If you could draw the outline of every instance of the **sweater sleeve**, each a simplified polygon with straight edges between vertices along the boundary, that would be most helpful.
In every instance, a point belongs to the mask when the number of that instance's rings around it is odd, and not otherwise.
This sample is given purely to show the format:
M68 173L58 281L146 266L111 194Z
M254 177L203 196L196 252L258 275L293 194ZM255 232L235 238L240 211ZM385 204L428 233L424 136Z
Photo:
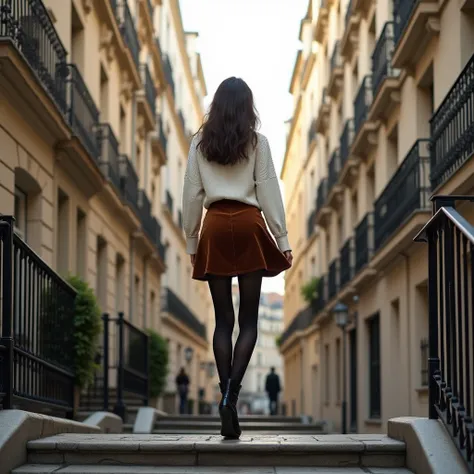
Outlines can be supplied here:
M282 198L277 175L276 174L268 141L263 135L259 135L258 148L256 158L255 171L256 195L270 229L277 242L279 249L283 252L291 249L289 243L287 234L285 212Z
M196 254L203 210L203 203L205 195L197 159L197 146L196 139L193 139L190 147L184 180L182 210L183 208L183 226L186 238L186 252L189 254Z

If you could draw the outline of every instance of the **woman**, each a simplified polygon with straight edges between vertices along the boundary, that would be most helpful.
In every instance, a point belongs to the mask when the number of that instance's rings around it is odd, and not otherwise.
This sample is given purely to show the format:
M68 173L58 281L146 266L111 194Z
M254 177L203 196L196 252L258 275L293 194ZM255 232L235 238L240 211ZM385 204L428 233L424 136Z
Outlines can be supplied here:
M236 406L242 380L256 344L258 314L262 277L273 277L291 266L292 255L287 236L283 202L267 139L256 131L259 122L251 90L243 80L233 77L224 81L217 89L206 120L191 142L183 190L183 225L193 270L193 279L208 281L214 307L216 324L213 345L222 396L219 411L221 419L221 435L228 438L237 438L241 435ZM235 320L232 297L232 277L238 277L240 297L239 316L240 332L233 351L232 334ZM262 215L262 211L278 246L269 233ZM207 210L201 230L203 205Z

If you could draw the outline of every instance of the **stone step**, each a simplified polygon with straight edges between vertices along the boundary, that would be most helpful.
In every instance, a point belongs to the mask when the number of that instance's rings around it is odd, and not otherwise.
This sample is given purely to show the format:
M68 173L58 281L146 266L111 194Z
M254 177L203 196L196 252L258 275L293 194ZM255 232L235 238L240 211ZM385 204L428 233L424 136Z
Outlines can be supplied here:
M197 435L164 435L63 434L28 442L28 464L46 464L66 467L73 465L85 466L98 465L157 466L209 466L312 467L403 467L405 463L405 444L382 435L294 435L244 436L239 440L224 440L219 436Z
M26 465L13 471L14 474L129 474L414 474L405 468L399 468L395 470L392 468L366 468L352 467L342 468L320 467L307 468L303 467L252 467L206 466L182 467L174 466L164 467L142 466L78 465L69 466L61 468L59 465Z
M238 419L243 430L250 431L276 431L282 433L297 430L309 433L319 433L324 432L325 424L308 424L281 422L274 423L266 421L248 421L244 419ZM156 430L163 432L163 430L181 430L182 433L186 433L188 429L207 431L218 431L221 425L219 420L209 421L196 421L192 422L180 421L168 421L167 418L160 418L155 425Z
M281 422L294 423L302 423L302 417L284 416L276 416L254 415L239 415L239 420L243 421L266 422L283 423ZM219 415L169 415L165 417L167 421L193 422L198 421L202 422L215 421L219 421Z

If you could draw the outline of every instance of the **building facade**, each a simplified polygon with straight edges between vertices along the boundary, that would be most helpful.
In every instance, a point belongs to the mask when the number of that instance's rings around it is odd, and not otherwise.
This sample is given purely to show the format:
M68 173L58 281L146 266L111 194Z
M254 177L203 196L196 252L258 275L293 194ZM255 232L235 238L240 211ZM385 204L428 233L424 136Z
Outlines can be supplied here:
M178 0L14 0L1 3L0 50L0 167L0 213L15 216L17 232L47 264L63 275L76 274L87 280L95 291L102 311L113 317L123 311L127 320L138 327L154 329L168 339L170 351L170 373L164 406L171 412L174 408L174 378L179 367L187 365L193 383L190 398L198 400L198 389L207 382L206 362L210 360L207 330L210 302L205 286L190 279L190 263L185 253L180 206L183 175L191 133L197 130L203 114L203 98L207 93L199 54L196 49L196 33L184 33ZM115 347L116 335L111 331L111 351ZM191 354L186 362L183 354Z
M276 293L262 293L260 298L257 342L247 370L243 380L239 400L240 410L248 410L254 414L270 414L268 397L265 391L266 376L270 373L271 368L274 367L276 372L279 376L282 389L284 389L283 361L278 348L278 338L283 329L283 297ZM239 293L237 285L233 285L233 297L235 313L238 316L239 306ZM238 325L236 321L233 334L233 340L234 346L238 336ZM282 400L282 393L279 398Z
M431 195L474 195L474 169L472 141L474 92L472 72L474 68L474 14L468 3L445 0L433 3L421 1L325 0L321 3L310 1L307 13L301 24L302 49L298 52L291 87L295 105L289 131L282 178L285 184L289 232L295 252L295 264L286 274L285 325L281 349L284 358L287 387L285 401L292 411L331 421L337 431L341 428L341 405L347 399L346 425L354 432L386 432L387 419L398 416L427 416L428 249L412 239L432 215ZM349 323L344 332L335 324L333 309L339 301L348 307ZM300 288L311 282L317 290L310 303L304 300ZM463 202L458 208L473 223L473 206ZM344 338L347 344L346 360L344 356ZM344 384L343 368L347 368Z

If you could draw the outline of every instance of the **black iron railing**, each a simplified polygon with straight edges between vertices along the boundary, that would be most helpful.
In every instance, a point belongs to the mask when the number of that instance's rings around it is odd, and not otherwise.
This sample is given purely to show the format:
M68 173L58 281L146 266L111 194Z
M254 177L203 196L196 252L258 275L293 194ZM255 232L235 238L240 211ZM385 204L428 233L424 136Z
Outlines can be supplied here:
M355 229L355 273L359 272L364 267L369 263L374 251L374 214L369 211Z
M138 193L138 207L140 211L140 218L143 228L152 242L156 244L159 242L158 229L158 223L156 219L152 216L152 207L149 199L147 195L145 190L140 189Z
M431 181L433 189L443 183L474 154L474 54L463 70L439 107L431 118L431 138L432 142L431 157Z
M372 104L373 95L372 88L372 75L366 75L363 80L354 101L354 132L356 135L367 119L368 113Z
M30 411L52 410L69 417L73 415L75 374L74 369L74 320L76 291L56 273L18 236L14 232L14 218L0 215L0 288L2 296L1 303L0 372L0 406L4 409L12 409L17 404Z
M166 206L171 215L173 215L174 207L174 203L173 198L169 190L166 190Z
M336 41L334 45L333 51L331 57L330 64L331 74L333 74L335 69L341 67L342 65L342 60L340 52L340 41Z
M340 138L340 162L341 168L344 166L349 156L352 143L354 136L354 119L348 119L345 124L343 131Z
M395 71L392 67L391 63L394 47L394 22L386 22L377 42L372 57L372 78L373 96L375 98L384 80L395 75Z
M153 114L155 113L155 105L157 94L153 79L150 72L149 68L147 64L140 64L140 72L145 94L146 99Z
M67 74L66 63L66 51L52 23L44 3L40 0L1 0L0 5L0 39L9 38L22 54L39 79L43 86L47 90L62 112L66 113L66 89L65 79Z
M199 336L204 339L207 339L206 330L206 326L202 323L199 320L189 308L169 287L165 289L164 305L163 310L169 313L182 322L189 328Z
M169 56L165 54L163 57L163 66L165 77L167 81L171 88L173 97L175 97L175 85L173 77L173 71L171 63Z
M339 176L341 169L341 161L340 156L339 149L336 149L332 154L328 166L328 191L330 192L334 185L338 182Z
M427 337L420 340L420 346L421 378L421 386L428 386L428 354L429 346Z
M307 238L310 238L315 230L315 220L316 212L314 209L310 214L308 218L307 225Z
M351 236L345 243L341 249L340 254L340 286L341 288L349 282L351 281L354 275L355 267L355 245L354 240Z
M328 278L328 300L329 300L336 296L339 289L339 258L335 258L329 265Z
M317 212L321 210L324 205L325 205L328 194L328 182L327 178L323 178L320 182L319 186L318 186L316 203L317 207Z
M280 340L280 344L284 344L292 335L298 331L303 331L311 325L313 317L313 308L309 305L303 309L298 312L289 325L282 334Z
M100 157L99 161L101 169L104 174L119 191L120 189L120 166L119 143L109 123L105 123L98 126L96 135L99 145L100 153Z
M428 376L429 398L429 418L434 419L440 418L468 466L469 472L474 472L473 454L474 444L474 433L472 427L472 417L474 400L472 386L472 375L474 340L472 329L474 269L474 227L455 209L457 200L468 200L472 209L474 196L440 196L433 199L433 216L414 240L428 243L429 341Z
M324 275L319 277L317 295L317 297L314 302L313 305L314 312L317 313L323 310L328 300L328 281L327 276Z
M414 8L418 2L417 0L394 0L394 32L395 44L398 44L403 33L413 12Z
M97 159L100 153L99 143L95 132L99 123L99 111L76 65L72 64L67 64L67 112L68 121L74 133L80 140L91 156Z
M140 44L137 32L135 28L134 21L128 5L128 1L124 1L121 3L122 13L122 23L120 27L123 38L125 42L131 53L132 58L138 70L139 66Z
M126 155L121 155L119 163L120 163L120 171L121 189L123 196L126 201L138 215L140 214L139 210L138 201L138 177L134 167Z
M429 209L429 195L430 191L429 176L429 140L417 140L392 178L374 204L374 225L375 231L374 238L375 250L379 249L382 245L415 211Z

